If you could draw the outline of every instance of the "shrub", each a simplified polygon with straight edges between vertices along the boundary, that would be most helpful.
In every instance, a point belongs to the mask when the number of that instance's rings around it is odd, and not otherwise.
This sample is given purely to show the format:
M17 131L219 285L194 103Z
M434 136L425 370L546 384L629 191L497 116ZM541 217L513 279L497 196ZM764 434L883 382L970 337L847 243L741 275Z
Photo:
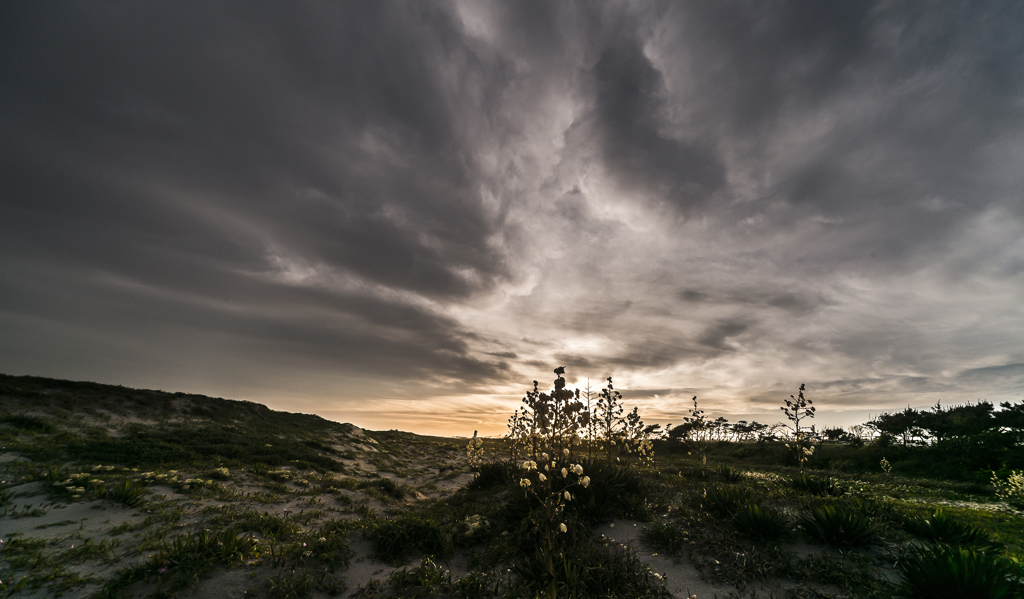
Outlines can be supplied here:
M1024 509L1024 471L1010 471L1006 480L1000 479L994 471L991 480L992 484L996 487L996 495L1004 502L1018 509Z
M975 599L999 599L1019 596L1019 581L1012 565L1006 561L991 557L973 548L945 545L937 545L909 550L897 564L905 578L903 589L905 594L912 599L960 599L968 597Z
M987 532L977 527L969 525L958 519L945 513L940 509L927 518L908 518L904 525L907 531L919 537L938 543L958 545L972 544L986 546L991 546L992 540Z
M581 465L591 481L588 487L574 486L572 492L573 500L563 504L564 513L570 514L588 526L620 517L647 519L651 515L643 497L651 495L651 485L634 469L613 464L609 466L603 459L582 460ZM538 499L526 493L512 492L501 509L502 518L510 525L521 521L541 504ZM555 478L555 492L564 492L565 479Z
M505 486L510 484L515 481L522 471L520 467L514 462L510 460L484 463L479 465L479 471L476 477L466 485L466 489L472 491L477 491L488 490Z
M732 517L740 506L748 501L748 496L737 488L733 487L708 487L704 492L700 500L701 506L704 510L723 518L727 518Z
M140 505L143 501L143 497L147 491L146 486L136 482L131 479L124 479L114 485L104 493L105 497L130 507L135 507Z
M743 479L743 473L735 470L726 465L721 465L715 470L725 482L732 483L737 483Z
M566 548L557 558L555 570L557 597L596 598L668 598L672 596L665 588L660 576L654 573L631 551L615 543L605 543L587 540ZM543 595L546 568L543 554L538 552L527 558L516 561L511 568L517 579L517 586L506 596L517 597L535 597Z
M772 540L782 539L790 533L790 524L784 515L776 511L757 504L750 503L742 506L736 510L733 520L736 529L745 536Z
M813 538L831 545L842 546L856 546L874 544L876 537L876 530L870 519L862 514L852 509L840 506L828 505L810 510L799 518L799 525Z
M373 543L375 553L385 562L393 564L401 563L409 552L417 549L428 555L445 557L450 553L452 545L450 534L441 527L436 521L412 516L407 516L392 520L386 520L379 523L367 534Z
M382 477L373 480L365 481L359 483L357 488L375 488L395 499L400 500L406 498L406 487L398 485L394 480L386 477Z
M689 535L686 530L676 524L665 522L656 522L645 527L641 535L642 539L646 545L662 552L674 555L678 553L686 545L689 540Z
M791 479L790 483L791 487L797 490L820 496L839 496L845 494L848 488L829 477L821 479L809 476L805 474L801 474Z

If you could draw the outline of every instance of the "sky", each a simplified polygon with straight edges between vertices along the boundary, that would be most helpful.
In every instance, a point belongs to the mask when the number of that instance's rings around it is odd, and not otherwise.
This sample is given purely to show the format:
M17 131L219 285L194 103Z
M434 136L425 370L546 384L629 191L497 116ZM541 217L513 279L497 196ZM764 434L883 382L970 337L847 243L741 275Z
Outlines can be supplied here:
M534 380L549 390L557 366L565 366L569 383L600 389L607 377L648 423L680 423L695 395L708 416L778 422L781 404L804 383L822 426L855 424L889 409L1024 399L1024 6L1018 2L695 1L113 2L3 2L0 21L0 371L246 399L370 428L450 435L499 434Z

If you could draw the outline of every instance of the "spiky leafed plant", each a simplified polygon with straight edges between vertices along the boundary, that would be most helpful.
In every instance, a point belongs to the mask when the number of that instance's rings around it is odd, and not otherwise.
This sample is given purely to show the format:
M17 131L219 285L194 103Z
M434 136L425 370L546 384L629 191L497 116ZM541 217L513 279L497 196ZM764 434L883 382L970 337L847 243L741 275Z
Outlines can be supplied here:
M903 524L907 531L919 537L938 543L957 545L968 545L991 546L993 542L988 533L980 528L968 524L948 514L942 510L936 510L932 515L926 518L910 518Z
M811 537L831 545L842 546L858 546L874 544L876 537L876 530L870 519L864 515L850 508L843 506L826 505L821 507L815 508L799 517L798 522L800 526Z
M744 476L742 472L733 469L724 464L715 469L717 473L725 482L732 483L740 482Z
M782 539L790 534L791 528L789 521L784 515L777 511L754 503L750 503L738 507L732 520L736 528L741 534L751 537L772 540Z
M911 549L900 558L898 566L904 576L903 593L911 599L1009 599L1021 596L1020 574L1010 562L989 555L974 548L941 544Z
M748 495L736 487L730 486L712 486L705 489L700 500L701 506L704 510L723 518L728 518L733 516L739 508L749 500Z
M820 496L840 496L847 492L847 488L830 477L820 478L811 477L805 474L793 477L790 481L791 487L797 490Z

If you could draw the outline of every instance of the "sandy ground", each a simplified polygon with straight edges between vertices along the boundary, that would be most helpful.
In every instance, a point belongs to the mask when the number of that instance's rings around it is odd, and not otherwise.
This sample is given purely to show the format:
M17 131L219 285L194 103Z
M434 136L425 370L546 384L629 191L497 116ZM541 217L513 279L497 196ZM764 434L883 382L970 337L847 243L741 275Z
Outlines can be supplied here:
M148 510L123 507L105 500L76 502L65 505L50 503L42 483L29 483L12 487L16 494L13 504L18 511L45 510L41 515L0 519L0 539L9 539L16 534L47 540L56 549L66 550L88 538L97 543L104 539L115 539L119 536L110 534L111 529L126 523L138 524L146 518ZM639 558L655 572L665 578L667 587L675 597L689 598L695 595L700 599L720 596L740 590L730 586L712 584L701 580L700 574L689 562L660 555L644 547L640 538L645 523L627 520L619 520L598 528L595 533L636 551ZM225 599L244 598L246 590L256 585L274 571L262 572L244 568L214 571L194 587L180 593L181 597L197 599ZM375 579L383 581L397 569L371 557L371 543L357 535L352 535L351 544L354 554L351 564L344 574L348 595ZM308 508L307 497L265 507L268 512L284 514ZM465 556L458 556L448 563L439 564L451 570L454 579L469 571ZM117 569L128 565L123 560L115 565L98 567L91 561L89 573L103 577L109 576ZM168 488L153 487L153 491L169 499L188 500L183 496L177 496ZM471 479L471 475L465 474L449 480L445 486L458 487ZM46 591L26 592L23 597L47 597ZM77 593L73 590L63 596L70 598L87 597L87 592ZM187 530L195 523L182 522L182 528ZM413 565L419 562L413 558L409 563Z
M316 496L285 496L278 503L202 501L177 492L169 486L150 486L146 504L140 508L125 507L106 500L54 503L41 481L9 487L16 496L7 504L14 516L0 518L0 541L7 542L15 535L46 540L49 544L47 551L66 551L83 542L121 541L125 547L132 545L133 532L114 534L119 526L127 528L142 522L163 502L195 511L214 505L243 506L276 515L289 515L312 509L326 509L330 518L358 518L337 496L346 496L382 513L389 506L358 491L339 490L335 493ZM596 528L593 533L635 551L639 559L664 580L673 597L707 599L732 595L750 596L753 590L760 597L783 594L789 585L784 581L773 581L767 585L754 584L743 588L705 580L695 566L687 560L661 555L644 545L641 538L645 523L629 520L619 520ZM448 469L458 458L434 460L432 466L421 460L407 465L405 476L376 471L374 464L363 456L349 463L361 476L371 477L378 475L423 491L416 491L407 497L406 503L427 499L426 493L434 497L448 494L470 482L474 474ZM230 599L246 597L247 589L266 597L266 578L284 573L267 566L215 570L192 587L179 592L178 597L200 599ZM344 578L347 590L339 596L347 597L376 580L382 583L397 569L373 558L371 544L357 533L348 536L354 553L349 568L337 573ZM127 554L123 548L111 550L110 560L91 560L71 568L83 575L91 574L103 579L110 578L117 570L145 560L147 555ZM450 569L453 580L468 572L467 557L461 555L439 565ZM784 547L801 557L822 552L823 548L797 543ZM244 491L259 491L263 488L241 476L231 484ZM71 599L86 598L98 586L68 590L63 596ZM176 524L182 533L190 532L200 519L189 516ZM19 597L40 598L51 596L44 589L24 591ZM0 463L20 459L9 453L0 454ZM843 589L822 586L821 590L835 594ZM419 558L413 556L408 563L412 567L419 563ZM289 488L297 491L303 488L288 482ZM314 598L329 595L313 593Z

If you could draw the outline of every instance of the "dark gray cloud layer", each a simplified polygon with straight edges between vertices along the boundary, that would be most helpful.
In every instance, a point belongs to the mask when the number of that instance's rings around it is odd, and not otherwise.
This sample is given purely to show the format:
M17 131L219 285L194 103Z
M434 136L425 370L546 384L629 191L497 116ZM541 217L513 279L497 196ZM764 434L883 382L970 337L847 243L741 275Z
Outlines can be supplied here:
M263 398L289 397L305 410L331 404L333 417L360 398L464 398L518 390L558 361L597 379L612 374L667 414L690 392L716 397L721 410L742 412L805 381L846 409L1022 395L1024 258L1024 10L1012 3L836 2L743 2L626 4L578 2L164 3L6 4L0 15L0 309L0 370Z

